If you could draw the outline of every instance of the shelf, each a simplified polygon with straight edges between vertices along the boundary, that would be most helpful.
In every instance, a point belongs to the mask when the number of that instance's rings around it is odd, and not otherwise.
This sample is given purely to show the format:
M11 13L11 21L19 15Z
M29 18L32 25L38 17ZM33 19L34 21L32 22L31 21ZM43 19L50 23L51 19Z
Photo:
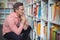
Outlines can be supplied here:
M13 7L6 7L3 9L13 9Z
M9 14L11 12L0 12L0 14Z
M13 9L13 7L3 7L5 8L0 7L0 9Z
M37 21L39 21L40 20L41 22L41 19L34 16L33 19Z
M60 23L58 23L54 21L48 21L51 23L58 25L60 25Z
M33 3L33 4L40 3L41 3L41 0L34 2Z
M8 0L0 0L0 2L8 2Z
M60 2L60 0L52 0L55 2Z
M6 12L0 12L0 14L4 14Z
M41 0L33 3L31 3L25 6L31 6L37 3L39 3L40 5L41 1Z
M0 20L6 20L1 18L0 18Z
M4 13L0 13L0 15L4 15Z
M50 21L45 19L40 19L45 21L48 22L55 24L60 25L60 23L58 23L54 21Z
M47 0L43 0L41 1L48 2L48 0Z
M48 20L43 18L40 19L47 22L48 22Z
M0 7L0 9L4 9L6 7Z

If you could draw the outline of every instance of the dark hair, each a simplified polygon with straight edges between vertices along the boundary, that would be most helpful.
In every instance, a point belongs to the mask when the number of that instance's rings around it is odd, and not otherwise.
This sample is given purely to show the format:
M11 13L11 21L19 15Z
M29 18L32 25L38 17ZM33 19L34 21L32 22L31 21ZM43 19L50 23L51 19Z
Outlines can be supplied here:
M23 6L23 3L19 2L18 2L14 4L13 7L15 13L16 9L20 8L19 7L19 6Z

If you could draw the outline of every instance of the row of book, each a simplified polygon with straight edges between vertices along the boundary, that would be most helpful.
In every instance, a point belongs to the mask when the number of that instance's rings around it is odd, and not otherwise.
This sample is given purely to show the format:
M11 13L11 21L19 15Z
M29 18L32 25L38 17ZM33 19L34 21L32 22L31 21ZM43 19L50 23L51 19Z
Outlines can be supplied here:
M17 2L17 0L6 0L9 2Z
M42 4L43 6L42 8L40 3L35 3L37 4L33 4L33 12L34 16L40 19L42 16L43 19L47 19L48 17L48 3L44 3ZM43 13L40 12L43 11Z
M41 28L41 24L40 21L34 21L34 29L37 35L40 35Z
M52 25L50 29L50 40L60 40L60 26L58 25Z
M27 15L31 15L29 16L33 15L33 7L31 6L29 6L25 8L25 14ZM27 11L26 12L26 10L27 10Z
M4 20L7 16L8 15L10 14L5 14L1 15L0 13L0 20Z
M1 8L0 11L0 13L5 14L3 13L8 14L11 12L13 12L13 9L11 8L12 9L8 8L3 9L5 8Z
M17 2L17 0L0 0L0 2L6 2L4 1L11 2Z
M41 18L47 19L48 17L48 4L46 3L43 4L43 6L42 8L40 3L35 3L37 4L33 5L33 9L35 10L33 10L34 16L40 19ZM41 39L40 35L41 37L41 32L44 32L43 33L45 37L45 40L47 39L47 28L48 28L46 23L43 27L43 31L42 31L41 30L41 26L42 28L41 22L37 21L35 21L34 24L34 29L36 33L35 36L36 34L35 38L36 40L40 40ZM43 13L41 13L41 10L43 10Z
M0 24L3 24L4 20L0 20Z
M27 5L28 4L32 4L33 2L33 0L26 0Z
M58 3L54 3L51 7L51 17L52 21L60 22L59 19L60 21L60 2L56 2Z
M31 8L29 9L34 11L29 11L31 12L35 12L33 13L34 15L35 16L39 18L42 17L44 19L48 19L48 15L52 18L50 20L54 21L59 22L60 18L60 2L56 3L58 4L54 3L51 7L51 15L48 14L48 3L44 2L42 5L44 6L42 8L41 5L34 4L33 7L33 9ZM43 12L44 13L41 13L41 9Z
M42 26L40 21L34 21L34 35L37 35L33 37L36 37L33 39L38 39L38 36L40 40L41 36L41 32L43 32L44 38L46 40L47 40L48 36L48 32L46 31L48 30L47 21L43 27L43 31L41 31L41 28Z
M33 4L40 1L42 0L26 0L27 4Z
M33 5L33 12L34 16L40 19L41 17L41 5L38 3L37 3Z
M33 36L34 40L40 40L40 36L41 30L41 25L40 21L34 21L34 29L33 27L34 31L34 35L33 33L34 37Z
M5 16L4 15L0 15L0 19L5 19Z
M17 3L15 2L5 2L7 3L3 2L0 2L0 8L13 8L14 3Z

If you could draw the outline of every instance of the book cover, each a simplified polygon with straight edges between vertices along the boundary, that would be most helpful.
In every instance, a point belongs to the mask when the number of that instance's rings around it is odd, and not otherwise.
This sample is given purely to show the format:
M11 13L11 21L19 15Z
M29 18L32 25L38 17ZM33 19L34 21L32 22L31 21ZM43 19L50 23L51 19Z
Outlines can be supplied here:
M39 6L38 9L38 18L42 17L41 16L41 6Z
M40 35L41 28L41 24L42 23L38 22L37 27L37 35Z

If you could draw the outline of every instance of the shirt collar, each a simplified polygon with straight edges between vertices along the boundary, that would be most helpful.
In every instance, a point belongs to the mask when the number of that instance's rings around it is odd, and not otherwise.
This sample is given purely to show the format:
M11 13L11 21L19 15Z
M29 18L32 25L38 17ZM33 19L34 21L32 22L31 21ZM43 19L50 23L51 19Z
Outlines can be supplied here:
M20 18L18 17L16 12L13 12L14 16L15 17L17 17Z

